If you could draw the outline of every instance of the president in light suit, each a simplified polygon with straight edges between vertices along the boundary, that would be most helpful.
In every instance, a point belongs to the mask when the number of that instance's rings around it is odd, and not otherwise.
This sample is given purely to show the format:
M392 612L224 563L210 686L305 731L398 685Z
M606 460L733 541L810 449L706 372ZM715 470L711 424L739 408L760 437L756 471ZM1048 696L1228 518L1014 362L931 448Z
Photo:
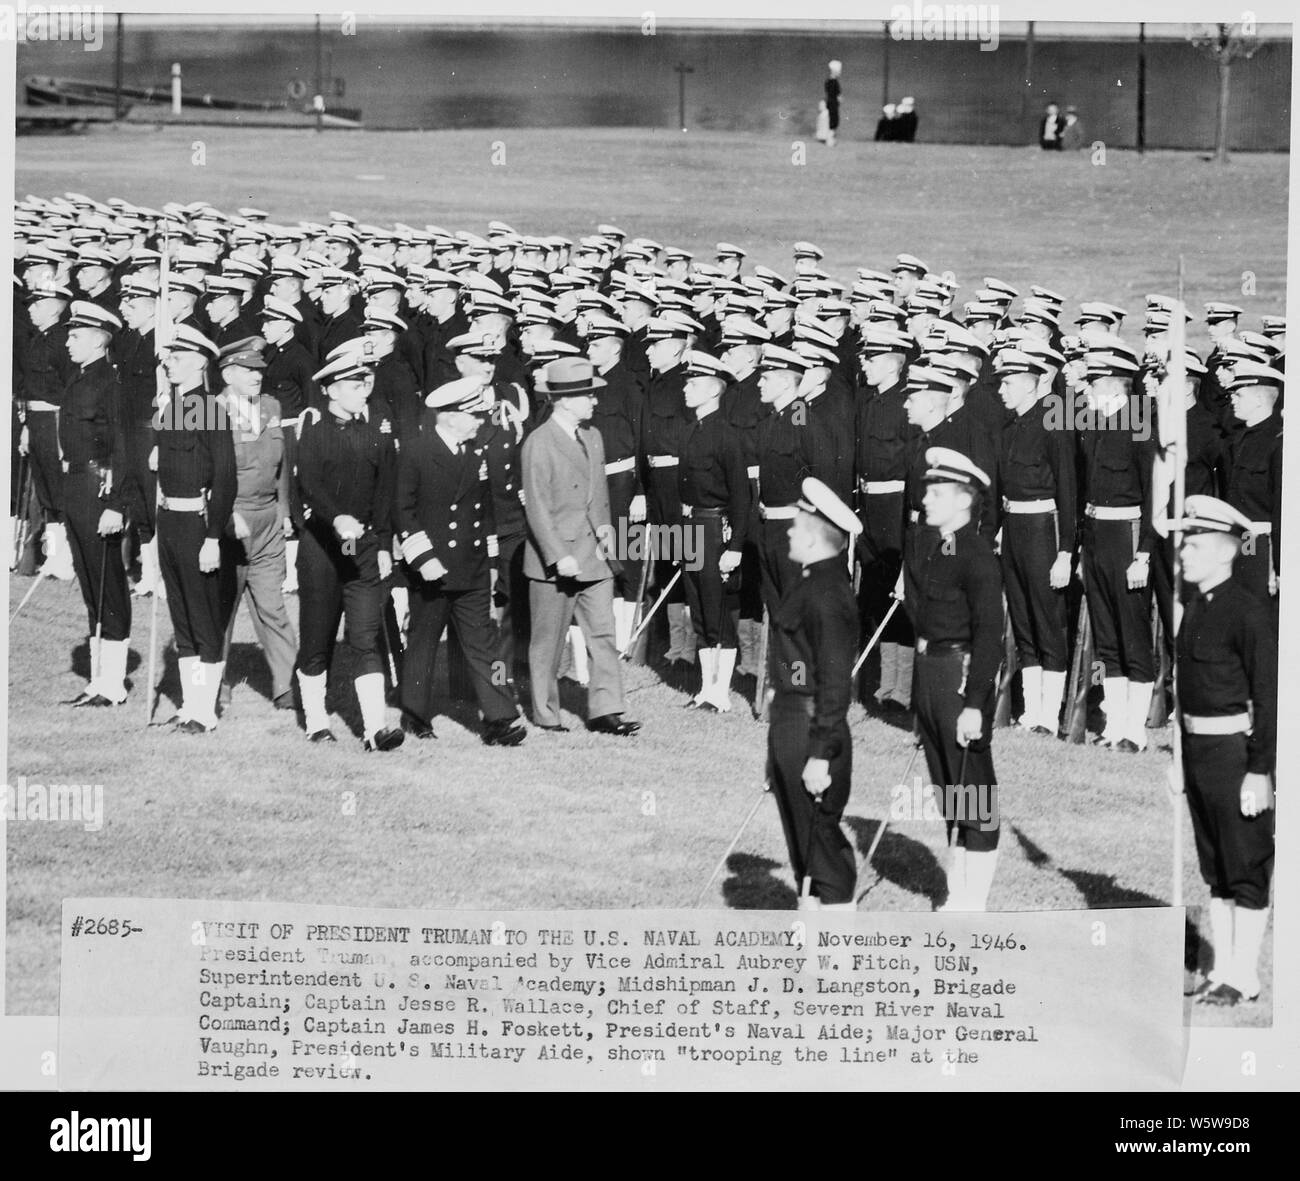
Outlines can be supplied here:
M558 672L569 627L576 617L590 655L587 729L625 737L636 732L641 724L622 719L623 695L612 604L614 573L607 558L612 533L602 440L598 431L589 426L600 389L606 385L586 358L565 357L546 365L537 383L552 403L552 416L523 441L522 460L525 507L529 533L524 559L524 573L529 582L531 622L529 659L534 721L543 730L563 733L559 710Z

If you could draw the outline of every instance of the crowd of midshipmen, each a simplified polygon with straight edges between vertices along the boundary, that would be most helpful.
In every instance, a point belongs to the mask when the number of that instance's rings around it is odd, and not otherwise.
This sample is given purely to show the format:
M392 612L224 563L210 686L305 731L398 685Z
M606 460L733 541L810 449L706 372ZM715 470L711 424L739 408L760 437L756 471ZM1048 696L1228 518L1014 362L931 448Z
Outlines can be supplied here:
M182 733L216 729L236 608L246 598L278 708L300 709L310 739L332 742L325 687L342 622L368 750L431 737L433 651L449 622L461 644L489 746L522 742L517 688L530 682L535 726L563 732L555 685L567 622L579 613L571 665L581 681L592 644L588 728L629 736L614 652L631 650L637 616L662 603L669 665L700 666L693 710L726 712L737 671L772 685L769 772L807 901L851 907L856 870L839 825L852 767L846 713L867 635L879 636L879 708L911 709L935 786L997 790L989 739L1004 668L1019 667L1023 728L1059 736L1072 643L1086 608L1104 691L1103 747L1142 751L1163 652L1178 675L1187 790L1211 911L1215 967L1198 992L1211 1004L1254 998L1271 878L1285 320L1266 314L1254 332L1231 302L1203 305L1211 352L1171 351L1193 322L1169 296L1149 294L1143 316L1087 299L1067 318L1064 296L1036 283L1023 293L994 276L961 302L955 280L908 253L843 285L824 272L818 246L797 241L788 274L745 264L745 249L721 242L707 259L603 225L577 242L489 224L487 234L358 224L349 214L288 227L249 207L228 215L203 202L154 210L71 194L17 202L13 397L17 564L27 566L40 539L47 574L78 579L92 635L92 679L69 705L103 707L124 702L133 592L166 594L180 664ZM996 861L999 826L949 814L948 909L984 909ZM1182 482L1186 620L1174 627L1174 508ZM402 728L386 726L386 680L398 691ZM282 597L296 579L301 605L296 636Z
M1168 411L1158 415L1156 389L1169 364L1171 299L1148 295L1144 317L1092 300L1067 321L1064 296L1037 284L1023 293L991 276L964 302L952 277L905 253L885 269L860 268L851 286L827 276L816 244L796 242L789 274L745 263L745 249L723 242L706 259L604 225L580 240L526 235L495 221L484 236L432 226L380 228L334 212L325 223L276 224L260 209L223 213L202 202L156 210L76 195L17 202L14 404L51 571L73 558L83 567L112 661L129 607L120 577L101 578L91 510L106 504L125 517L126 553L143 550L142 590L159 584L151 548L160 473L181 464L167 503L204 500L202 545L225 531L238 485L225 447L178 432L184 454L157 454L158 377L154 341L162 248L169 252L167 322L201 342L179 381L216 395L221 351L258 340L262 396L280 421L299 427L329 405L319 374L360 339L375 380L367 411L397 451L419 431L425 396L452 380L479 374L499 409L481 439L497 518L501 598L520 583L518 549L526 530L513 451L548 410L535 376L546 361L586 353L606 383L596 409L618 537L631 537L642 520L661 528L647 579L635 560L620 564L614 605L621 649L637 610L687 566L666 600L669 662L700 663L700 708L728 709L733 671L756 674L761 628L795 575L784 538L804 477L817 476L855 509L864 527L856 552L863 637L885 617L921 531L925 450L942 445L966 455L991 478L978 529L999 544L1006 606L1023 685L1023 726L1057 734L1073 624L1071 579L1081 576L1105 684L1105 746L1142 750L1158 662L1151 597L1171 643L1169 513L1174 462ZM1254 524L1238 576L1254 595L1277 601L1284 319L1267 315L1253 332L1236 305L1205 304L1211 353L1186 352L1187 493L1220 494ZM882 635L877 703L909 708L915 640L908 612L895 612ZM303 538L302 489L288 463L257 494ZM96 319L107 346L91 366L69 359L68 334ZM507 621L500 649L514 671L525 654L523 609ZM686 526L703 536L704 561L685 563L672 532ZM274 696L289 705L284 655L276 659ZM216 636L185 644L214 665ZM698 393L719 411L697 419L686 388ZM376 537L393 546L387 521Z

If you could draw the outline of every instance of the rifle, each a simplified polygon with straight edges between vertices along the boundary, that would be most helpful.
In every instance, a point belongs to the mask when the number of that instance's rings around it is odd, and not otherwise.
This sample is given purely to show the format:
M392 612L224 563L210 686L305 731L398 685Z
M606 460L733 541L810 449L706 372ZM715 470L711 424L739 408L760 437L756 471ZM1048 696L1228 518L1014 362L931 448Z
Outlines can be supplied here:
M162 400L170 391L161 364L162 353L172 334L171 314L169 305L170 285L170 240L164 223L159 273L159 294L155 315L155 349L159 362L156 391L156 405L160 410ZM158 695L157 670L158 601L161 595L156 586L151 602L147 665L146 710L146 727L151 725ZM155 530L162 498L161 483L156 483Z
M1011 689L1015 674L1019 667L1014 636L1004 595L1003 601L1004 635L1004 649L1003 672L998 691L992 725L996 728L1003 728L1011 725Z
M768 710L766 698L770 625L769 614L765 605L764 609L757 661L758 665L755 676L755 693L753 707L755 720L763 721L767 720Z

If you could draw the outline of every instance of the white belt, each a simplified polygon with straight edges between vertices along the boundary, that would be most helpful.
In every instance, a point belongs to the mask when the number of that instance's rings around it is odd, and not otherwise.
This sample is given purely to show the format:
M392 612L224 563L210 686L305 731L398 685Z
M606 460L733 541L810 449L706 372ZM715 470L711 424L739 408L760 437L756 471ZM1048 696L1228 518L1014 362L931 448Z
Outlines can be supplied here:
M1141 510L1139 506L1118 506L1114 507L1100 506L1089 503L1086 507L1085 512L1087 517L1099 520L1139 520L1141 516Z
M664 468L678 466L679 462L679 457L674 455L652 455L648 457L649 466L652 468Z
M635 457L629 457L622 460L607 462L604 469L606 475L616 474L633 470L635 466Z
M758 480L760 473L760 465L752 465L747 468L747 478L753 480Z
M1183 727L1192 735L1226 735L1240 733L1248 733L1250 729L1250 720L1247 712L1232 715L1204 717L1182 714Z
M1012 514L1033 514L1053 511L1057 508L1055 501L1050 498L1043 498L1031 500L1013 500L1003 497L1003 508L1005 512Z
M183 498L161 496L161 508L171 511L184 512L202 512L206 507L206 500L203 496Z
M905 480L870 481L861 481L861 488L867 495L877 495L901 493L905 491Z
M1250 531L1252 535L1271 535L1271 522L1251 522Z
M26 404L27 411L57 412L61 408L57 405L46 401L36 400L29 400Z
M760 503L759 507L760 515L763 520L785 520L795 518L799 510L798 505L770 506Z

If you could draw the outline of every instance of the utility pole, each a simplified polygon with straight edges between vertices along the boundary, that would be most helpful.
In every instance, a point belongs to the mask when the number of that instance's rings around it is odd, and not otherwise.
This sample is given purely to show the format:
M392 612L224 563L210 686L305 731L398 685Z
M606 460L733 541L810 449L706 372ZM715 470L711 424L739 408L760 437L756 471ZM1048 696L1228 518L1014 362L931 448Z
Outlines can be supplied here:
M1027 30L1025 46L1025 85L1022 91L1022 124L1028 116L1028 105L1033 89L1034 55L1034 43L1035 23L1031 20L1027 25Z
M890 103L889 93L890 61L891 22L884 21L884 31L882 61L882 108Z
M323 65L322 58L323 44L321 22L321 18L318 13L315 20L315 92L313 104L316 116L316 129L319 134L323 129L324 102L323 85Z
M115 121L121 120L123 114L122 103L123 65L124 56L123 35L124 15L119 12L116 16L115 63L114 85L115 89L114 117Z
M673 68L679 78L679 127L683 132L687 131L686 121L685 104L686 75L693 73L695 68L680 63Z
M1146 128L1146 50L1145 23L1139 23L1137 86L1137 149L1140 155L1145 152Z

